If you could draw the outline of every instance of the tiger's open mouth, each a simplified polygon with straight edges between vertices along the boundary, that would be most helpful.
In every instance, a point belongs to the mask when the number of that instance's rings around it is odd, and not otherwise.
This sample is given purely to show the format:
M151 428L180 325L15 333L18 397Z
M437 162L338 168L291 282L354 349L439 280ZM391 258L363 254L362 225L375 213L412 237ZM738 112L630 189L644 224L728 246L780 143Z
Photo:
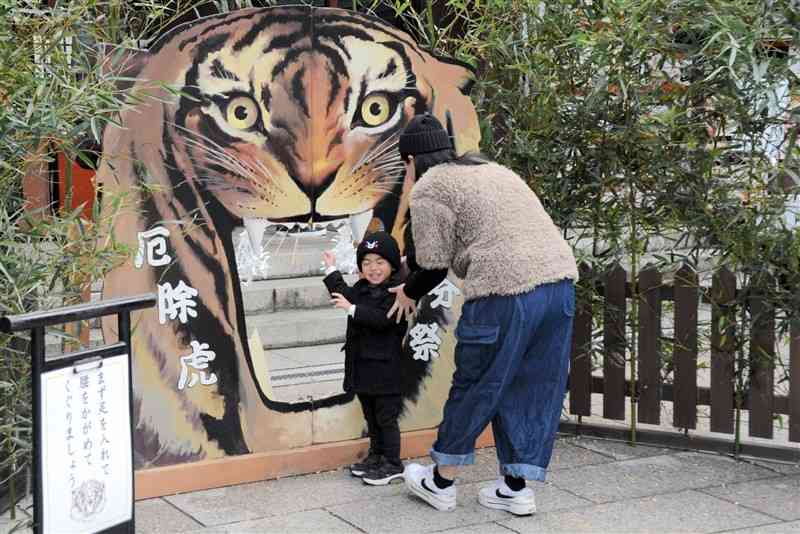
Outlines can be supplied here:
M232 238L235 254L232 267L238 275L244 326L241 341L249 347L253 378L264 396L273 401L294 403L313 398L315 403L342 394L342 380L344 376L344 354L341 349L346 329L347 315L331 307L329 295L321 280L324 273L322 251L334 250L337 265L348 279L355 266L355 244L364 238L375 211L370 209L358 214L338 217L304 216L271 219L263 218L244 218L242 227L233 232Z
M272 219L264 218L243 218L243 224L248 236L253 251L257 254L264 252L262 247L264 234L270 226L275 226L286 231L299 230L298 235L303 235L304 231L313 231L317 229L322 229L329 225L339 229L348 223L353 241L360 242L364 236L373 216L373 209L362 212L348 217L315 215L313 214Z

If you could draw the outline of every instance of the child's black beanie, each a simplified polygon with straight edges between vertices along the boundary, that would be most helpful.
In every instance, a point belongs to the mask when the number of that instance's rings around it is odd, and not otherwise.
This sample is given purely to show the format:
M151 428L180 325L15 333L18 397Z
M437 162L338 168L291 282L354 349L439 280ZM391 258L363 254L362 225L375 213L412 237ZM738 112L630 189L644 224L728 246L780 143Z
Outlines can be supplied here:
M395 272L400 269L401 260L399 248L397 241L389 233L382 231L366 235L357 248L357 265L360 271L363 259L366 255L371 253L379 255L388 261Z

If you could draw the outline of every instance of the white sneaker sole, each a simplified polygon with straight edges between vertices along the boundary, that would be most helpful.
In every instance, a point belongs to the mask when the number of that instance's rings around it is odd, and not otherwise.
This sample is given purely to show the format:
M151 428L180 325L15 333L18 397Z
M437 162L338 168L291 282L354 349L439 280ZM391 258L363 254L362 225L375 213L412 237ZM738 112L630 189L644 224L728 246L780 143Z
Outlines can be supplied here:
M398 473L383 478L377 479L369 479L362 476L362 480L365 484L376 486L383 485L387 485L391 483L395 480L404 478L402 473Z
M350 472L352 476L357 477L362 477L366 474L366 470L352 470L351 468Z
M456 501L445 500L430 492L414 481L410 479L406 479L406 486L411 492L438 510L443 511L453 511L456 507Z
M479 494L478 499L480 504L489 508L507 511L515 515L522 516L531 515L536 512L536 506L534 501L526 502L513 501L512 499L504 499L496 497Z

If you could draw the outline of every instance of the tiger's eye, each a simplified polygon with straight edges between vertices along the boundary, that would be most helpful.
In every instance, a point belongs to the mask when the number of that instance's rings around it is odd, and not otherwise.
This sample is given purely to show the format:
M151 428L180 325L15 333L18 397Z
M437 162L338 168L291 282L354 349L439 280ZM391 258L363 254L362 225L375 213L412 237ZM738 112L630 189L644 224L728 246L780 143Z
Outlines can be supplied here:
M391 112L391 106L388 98L382 94L374 94L366 97L361 106L361 115L363 120L368 126L373 127L379 126L389 120Z
M226 109L227 121L235 128L243 130L251 128L255 124L258 119L258 109L256 103L250 98L246 96L239 96L232 99L228 104Z

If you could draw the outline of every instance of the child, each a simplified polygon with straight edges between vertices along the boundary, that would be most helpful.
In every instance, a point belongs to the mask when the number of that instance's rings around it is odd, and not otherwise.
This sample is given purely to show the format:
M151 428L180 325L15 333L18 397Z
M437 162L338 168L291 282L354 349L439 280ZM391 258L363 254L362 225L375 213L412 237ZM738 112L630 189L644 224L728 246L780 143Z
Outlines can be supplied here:
M402 408L400 359L402 354L402 343L407 326L405 321L397 323L394 318L387 318L387 314L394 301L394 295L387 290L401 283L398 273L401 263L398 244L392 236L385 232L376 232L365 237L358 247L356 258L361 277L352 287L348 286L335 266L335 255L331 252L323 252L323 260L327 268L324 282L332 297L334 306L347 311L348 317L345 347L345 367L344 390L355 393L359 398L366 421L370 439L370 448L366 461L351 465L351 473L371 485L385 485L403 476L404 467L400 459L400 435L398 418Z

